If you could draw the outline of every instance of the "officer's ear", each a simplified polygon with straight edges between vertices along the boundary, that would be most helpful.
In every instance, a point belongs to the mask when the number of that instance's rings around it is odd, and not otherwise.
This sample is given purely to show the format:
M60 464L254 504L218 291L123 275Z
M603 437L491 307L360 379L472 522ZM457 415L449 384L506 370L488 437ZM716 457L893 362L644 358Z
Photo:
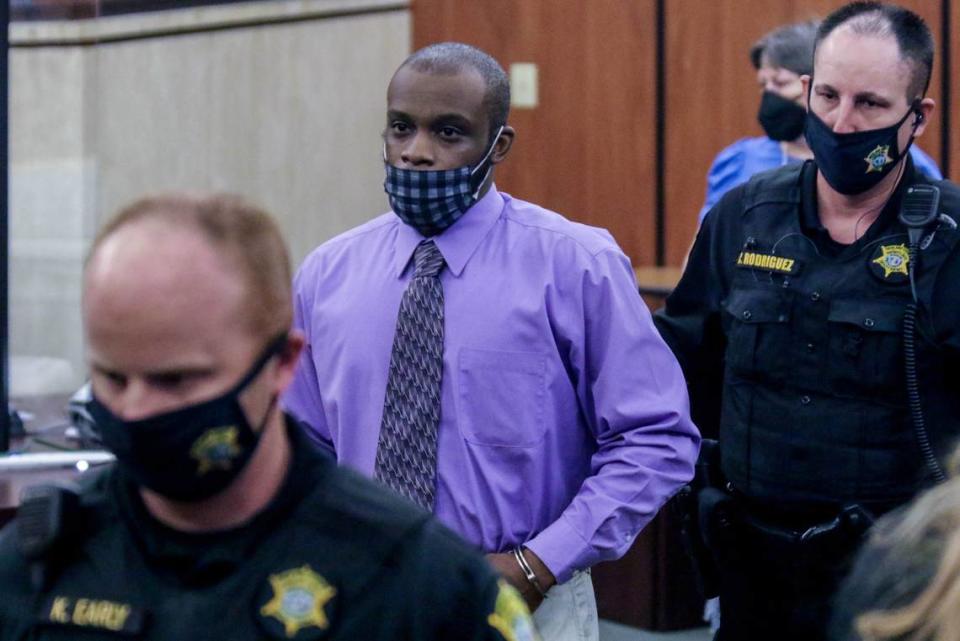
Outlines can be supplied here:
M913 137L918 137L922 134L930 120L932 115L935 111L936 105L935 101L928 97L916 102L914 106L914 110L916 114L914 121Z
M291 329L288 333L283 347L277 354L277 367L278 385L282 393L289 385L293 378L306 342L303 332L297 329Z

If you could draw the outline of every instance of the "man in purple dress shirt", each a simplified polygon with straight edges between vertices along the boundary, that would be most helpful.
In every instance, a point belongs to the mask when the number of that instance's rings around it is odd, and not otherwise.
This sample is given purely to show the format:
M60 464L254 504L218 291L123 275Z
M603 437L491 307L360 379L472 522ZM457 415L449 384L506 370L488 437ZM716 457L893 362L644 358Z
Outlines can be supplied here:
M544 639L597 639L597 614L588 570L595 562L620 557L669 497L691 478L700 438L690 419L685 381L676 361L659 336L636 287L630 262L606 231L580 224L496 190L491 169L506 158L516 134L507 124L510 85L502 68L486 53L459 43L442 43L417 51L400 66L388 87L384 155L392 211L323 244L308 257L295 278L295 322L306 334L308 345L286 404L319 442L334 451L339 461L369 475L374 474L398 309L414 272L414 251L428 238L441 252L444 326L433 511L440 520L487 553L492 564L526 596Z

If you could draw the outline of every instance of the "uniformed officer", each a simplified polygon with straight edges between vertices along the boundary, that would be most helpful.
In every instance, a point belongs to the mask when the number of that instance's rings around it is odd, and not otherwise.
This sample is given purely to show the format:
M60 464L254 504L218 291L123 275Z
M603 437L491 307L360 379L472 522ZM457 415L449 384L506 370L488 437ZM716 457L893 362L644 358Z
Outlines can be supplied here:
M808 111L805 134L815 159L762 174L727 194L705 219L681 281L655 320L681 362L690 386L695 419L706 435L719 433L722 475L713 475L718 488L700 493L701 525L718 567L721 608L720 639L822 639L828 615L827 603L846 562L872 518L909 499L921 486L942 477L940 457L960 430L959 398L946 387L960 355L960 255L956 220L960 212L960 191L953 183L929 181L916 171L906 151L928 123L935 102L925 96L933 60L933 41L921 18L899 7L859 1L837 10L822 23L816 38L813 74L803 79Z
M91 409L107 447L117 455L116 466L86 481L79 492L48 490L27 498L13 527L0 535L0 639L318 639L532 639L532 623L519 595L499 581L486 563L430 517L335 464L313 446L281 411L276 401L291 379L304 340L290 329L292 312L289 261L277 228L263 212L233 197L166 196L138 201L120 213L97 238L84 272L83 312L94 398Z

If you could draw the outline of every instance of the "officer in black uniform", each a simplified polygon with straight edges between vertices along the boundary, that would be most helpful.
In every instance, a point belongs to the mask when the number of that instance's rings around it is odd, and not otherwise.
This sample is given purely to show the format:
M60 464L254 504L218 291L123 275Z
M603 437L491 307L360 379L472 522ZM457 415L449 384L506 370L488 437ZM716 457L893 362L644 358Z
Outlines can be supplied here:
M960 233L960 189L947 182L931 183L913 168L906 149L923 131L935 105L925 94L934 55L930 31L918 16L899 7L859 1L837 10L824 21L817 34L813 77L803 77L808 100L806 135L815 159L762 174L727 194L705 218L681 281L654 320L685 369L697 423L705 434L719 434L720 470L701 466L714 487L699 492L700 527L718 571L722 618L718 639L823 639L830 595L871 519L906 501L922 487L942 477L941 459L960 430L959 396L947 390L960 355Z
M267 216L236 198L167 196L140 201L124 211L97 237L84 273L84 318L94 397L91 409L106 445L117 455L117 465L83 479L80 488L39 488L26 497L15 522L0 535L0 639L287 639L532 639L535 634L523 600L497 577L485 561L429 516L356 475L335 466L278 407L277 399L292 377L304 339L291 329L290 267L280 234Z

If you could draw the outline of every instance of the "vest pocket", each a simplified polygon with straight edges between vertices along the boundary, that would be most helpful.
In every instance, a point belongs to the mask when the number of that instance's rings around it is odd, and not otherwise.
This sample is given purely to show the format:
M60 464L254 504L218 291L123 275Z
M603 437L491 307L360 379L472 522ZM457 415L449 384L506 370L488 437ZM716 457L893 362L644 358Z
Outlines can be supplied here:
M829 351L828 376L834 386L841 390L856 390L862 394L875 395L879 388L887 391L903 393L904 388L902 346L902 325L905 308L903 302L889 301L836 300L831 305L828 318Z
M784 367L785 357L789 344L790 300L783 293L763 290L734 290L723 304L727 315L727 335L726 364L735 372L745 376L762 375L766 378L781 379L785 377Z
M539 353L499 351L461 348L458 359L459 393L457 412L461 435L468 442L479 445L510 447L529 447L537 445L543 440L545 432L544 416L546 387L546 356Z

